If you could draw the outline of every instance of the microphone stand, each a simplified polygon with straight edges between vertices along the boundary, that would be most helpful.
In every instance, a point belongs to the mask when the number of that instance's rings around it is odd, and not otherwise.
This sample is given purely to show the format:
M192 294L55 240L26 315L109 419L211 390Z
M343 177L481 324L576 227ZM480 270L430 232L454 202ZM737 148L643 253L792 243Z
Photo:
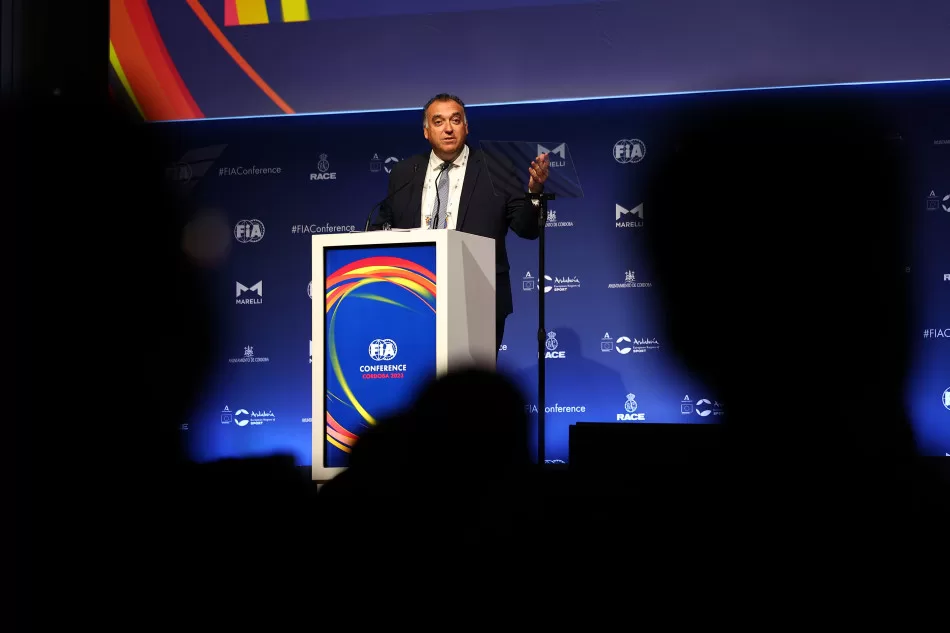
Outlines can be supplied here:
M535 194L529 191L526 195L528 200L532 201L537 200L539 236L538 289L539 293L538 306L538 329L537 333L538 355L538 443L537 456L539 468L543 468L545 461L545 367L546 363L545 354L546 348L545 311L544 269L545 257L545 228L547 220L547 201L555 199L555 194L543 192Z

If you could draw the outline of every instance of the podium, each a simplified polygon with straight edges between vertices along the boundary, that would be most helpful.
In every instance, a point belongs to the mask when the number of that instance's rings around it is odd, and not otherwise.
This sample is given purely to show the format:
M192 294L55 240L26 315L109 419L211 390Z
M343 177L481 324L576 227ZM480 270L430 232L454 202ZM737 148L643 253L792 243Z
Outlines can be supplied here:
M312 480L326 481L345 470L351 450L361 433L408 405L427 381L453 370L475 366L494 370L497 352L495 333L495 245L493 239L450 230L415 229L324 235L312 237Z

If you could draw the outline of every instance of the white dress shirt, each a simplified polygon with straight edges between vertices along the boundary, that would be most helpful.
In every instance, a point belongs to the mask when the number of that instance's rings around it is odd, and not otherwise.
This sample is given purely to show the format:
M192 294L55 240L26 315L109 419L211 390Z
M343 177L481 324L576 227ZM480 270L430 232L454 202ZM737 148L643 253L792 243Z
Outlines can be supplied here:
M446 228L455 230L457 226L457 213L459 206L462 187L465 175L467 162L469 155L469 147L465 145L462 151L447 170L445 176L449 176L449 198L447 208L447 215ZM435 214L436 194L435 178L439 175L443 161L436 156L433 151L428 162L422 197L419 226L428 227L430 219Z

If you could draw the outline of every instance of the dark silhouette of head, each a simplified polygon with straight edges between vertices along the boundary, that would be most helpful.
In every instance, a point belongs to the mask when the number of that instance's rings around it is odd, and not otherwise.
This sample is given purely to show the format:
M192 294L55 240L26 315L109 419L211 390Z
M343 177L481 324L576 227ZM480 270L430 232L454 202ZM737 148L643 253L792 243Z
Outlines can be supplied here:
M419 465L428 464L453 471L491 475L495 473L509 473L530 463L528 450L526 402L513 383L501 374L479 369L465 369L449 373L432 382L419 396L407 414L412 426L413 444L409 452Z
M646 197L652 210L648 222L649 244L673 348L725 403L727 423L754 440L758 450L837 454L885 451L908 446L908 426L898 424L905 351L907 297L903 281L903 229L899 204L902 180L897 143L868 107L857 99L788 93L779 97L740 95L709 103L693 117L648 186Z
M420 483L455 486L467 481L489 481L519 473L531 464L528 447L526 402L512 382L500 374L478 369L465 369L449 373L427 384L409 407L363 433L353 449L348 469L326 485L326 491L335 494L399 495L415 490Z
M82 455L82 469L108 468L111 473L155 473L152 465L176 463L183 455L181 427L205 384L213 349L212 318L198 272L182 250L183 229L190 216L186 203L171 196L164 183L164 149L160 135L115 105L40 100L8 103L3 122L10 127L8 151L19 153L17 183L41 211L23 215L32 228L21 233L32 242L20 265L35 270L50 270L50 277L29 303L41 319L56 315L61 325L39 333L33 349L51 371L49 388L61 396L61 406L75 421L60 426L51 443L60 442L70 459ZM77 413L96 419L94 424L78 423Z

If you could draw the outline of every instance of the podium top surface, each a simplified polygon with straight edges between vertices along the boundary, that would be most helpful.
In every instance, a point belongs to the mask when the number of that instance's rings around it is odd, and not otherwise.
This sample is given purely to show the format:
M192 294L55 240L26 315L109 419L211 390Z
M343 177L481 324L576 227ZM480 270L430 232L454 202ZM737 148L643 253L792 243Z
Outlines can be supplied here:
M494 239L449 229L415 229L413 230L387 230L317 235L312 236L312 245L317 248L403 244L434 243L439 247L443 248L452 243L459 243L485 240L493 243Z

